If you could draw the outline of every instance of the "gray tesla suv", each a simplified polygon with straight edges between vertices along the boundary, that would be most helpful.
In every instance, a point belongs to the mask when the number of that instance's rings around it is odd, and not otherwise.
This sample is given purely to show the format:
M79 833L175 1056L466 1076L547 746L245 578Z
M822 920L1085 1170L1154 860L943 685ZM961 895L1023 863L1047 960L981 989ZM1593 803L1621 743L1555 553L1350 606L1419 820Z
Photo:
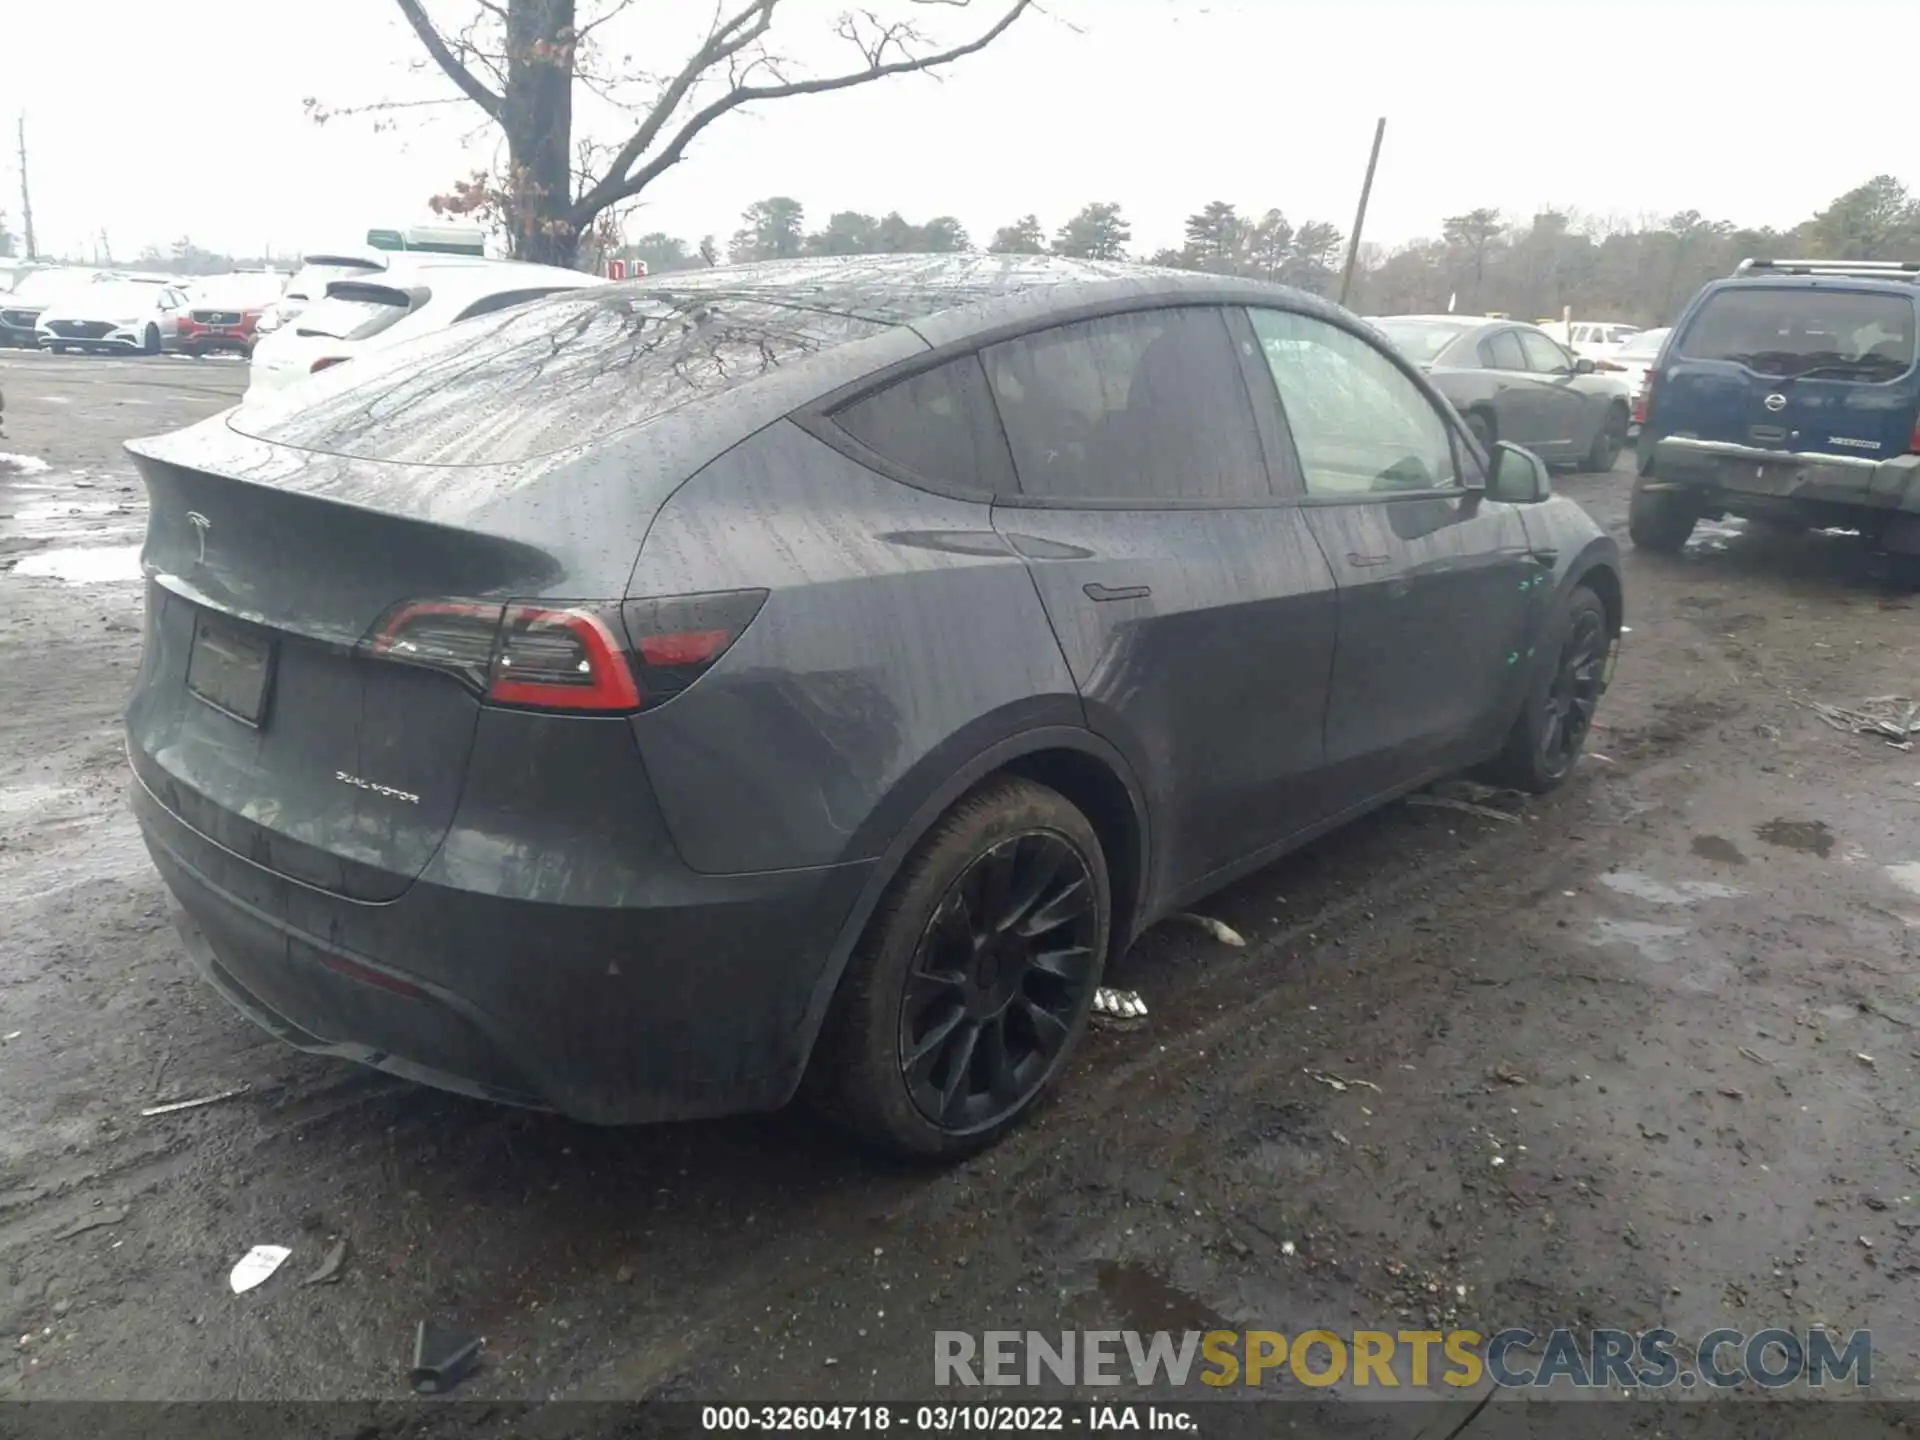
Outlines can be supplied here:
M1283 287L1042 257L890 257L725 268L573 293L464 323L132 449L150 494L145 652L127 723L135 808L196 966L237 1008L289 1043L457 1090L612 1124L778 1107L802 1089L866 1141L912 1155L955 1155L993 1139L1035 1100L1083 1032L1105 961L1157 919L1367 809L1464 766L1545 791L1572 771L1609 671L1623 615L1616 548L1521 449L1481 450L1425 378L1346 312Z

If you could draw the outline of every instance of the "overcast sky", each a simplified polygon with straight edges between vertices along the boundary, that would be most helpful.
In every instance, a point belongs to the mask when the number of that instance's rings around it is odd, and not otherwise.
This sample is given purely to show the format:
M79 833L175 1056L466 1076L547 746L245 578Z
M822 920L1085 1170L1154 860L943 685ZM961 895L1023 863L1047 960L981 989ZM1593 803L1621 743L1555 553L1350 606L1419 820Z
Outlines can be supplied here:
M1389 120L1366 238L1391 243L1437 232L1441 217L1483 204L1522 215L1548 205L1623 218L1690 208L1741 223L1787 225L1879 171L1920 183L1909 86L1875 83L1859 63L1861 38L1908 33L1913 0L1851 0L1843 34L1807 22L1807 5L1744 0L1050 0L992 47L933 80L913 76L830 96L793 98L720 120L650 193L626 230L728 237L746 203L776 192L798 197L816 226L834 209L957 215L977 238L1031 210L1051 229L1088 199L1119 200L1133 224L1136 254L1177 242L1182 218L1213 198L1349 226L1375 117ZM289 252L357 237L371 225L424 221L424 198L488 155L461 147L477 111L467 105L405 110L385 134L354 118L317 126L302 111L306 95L333 105L452 92L433 75L410 70L420 53L391 0L101 0L53 6L14 0L0 26L9 61L0 103L26 112L34 215L41 249L91 254L103 228L118 259L184 235L214 250ZM647 71L675 69L712 14L711 0L643 0L611 40ZM788 0L774 36L820 67L834 58L820 38L847 0ZM18 168L8 156L0 205L19 229ZM440 16L471 14L475 0L429 0Z

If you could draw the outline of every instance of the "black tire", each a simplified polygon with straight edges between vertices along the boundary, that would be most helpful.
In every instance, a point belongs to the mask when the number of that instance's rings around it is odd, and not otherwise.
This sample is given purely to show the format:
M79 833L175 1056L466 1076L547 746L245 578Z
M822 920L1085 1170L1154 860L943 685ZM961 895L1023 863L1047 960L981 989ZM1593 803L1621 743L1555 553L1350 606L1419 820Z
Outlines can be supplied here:
M68 347L60 344L56 344L49 347L54 354L59 355L63 355L67 353Z
M1699 519L1698 505L1684 491L1669 489L1648 489L1646 476L1636 481L1630 504L1628 522L1629 535L1637 548L1664 554L1676 554L1682 549Z
M1480 409L1467 412L1463 417L1465 425L1484 454L1491 457L1497 436L1494 420Z
M1500 754L1483 769L1489 782L1536 794L1545 794L1561 785L1573 773L1591 726L1611 641L1604 604L1592 589L1578 585L1561 601L1536 652L1522 708Z
M143 339L142 353L149 356L158 355L162 352L162 344L161 335L156 325L150 324L146 329Z
M1587 454L1579 464L1579 470L1589 473L1610 472L1625 447L1629 418L1626 406L1616 404L1610 407L1606 418L1599 429Z
M915 1159L954 1159L989 1145L1027 1112L1071 1055L1087 1023L1110 941L1111 903L1107 866L1097 835L1084 815L1059 793L1026 779L1007 777L989 782L956 804L918 844L880 902L851 958L809 1066L805 1096L827 1118L872 1148ZM989 1081L998 1061L1002 1086L996 1091ZM1060 917L1035 932L1034 919Z

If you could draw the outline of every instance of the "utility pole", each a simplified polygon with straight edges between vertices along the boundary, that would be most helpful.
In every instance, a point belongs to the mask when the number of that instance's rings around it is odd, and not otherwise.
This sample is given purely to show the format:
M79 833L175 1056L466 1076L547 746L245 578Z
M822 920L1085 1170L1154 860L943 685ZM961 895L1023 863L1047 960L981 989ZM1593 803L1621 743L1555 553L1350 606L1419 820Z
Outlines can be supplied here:
M1377 124L1346 257L1339 294L1339 303L1343 305L1347 303L1371 189L1382 144L1386 122L1385 117L1380 117Z
M17 130L23 224L24 228L25 258L29 260L37 258L37 252L29 190L27 152L25 134L24 112L18 118Z

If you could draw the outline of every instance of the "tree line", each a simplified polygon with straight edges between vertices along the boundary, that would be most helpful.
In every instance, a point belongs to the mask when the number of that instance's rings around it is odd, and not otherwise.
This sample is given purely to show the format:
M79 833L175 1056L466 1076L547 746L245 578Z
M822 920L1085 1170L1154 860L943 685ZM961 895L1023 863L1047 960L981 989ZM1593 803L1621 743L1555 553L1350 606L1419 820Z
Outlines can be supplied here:
M958 253L979 249L998 254L1051 254L1081 259L1119 261L1137 257L1154 264L1272 279L1326 294L1336 281L1345 237L1336 225L1311 220L1296 226L1277 208L1244 218L1230 202L1214 202L1187 220L1183 246L1134 257L1131 225L1118 202L1091 202L1051 230L1033 213L997 228L984 245L977 246L962 222L947 214L916 223L896 211L879 216L853 211L832 212L820 228L809 230L803 204L790 196L774 196L748 205L725 249L725 260L736 263L800 257L901 253ZM656 231L612 252L619 258L644 261L653 275L720 262L720 249L713 235L694 243Z
M1743 227L1690 210L1640 224L1601 223L1551 209L1519 222L1488 206L1446 217L1439 235L1392 247L1362 246L1348 304L1365 314L1498 313L1533 319L1553 317L1569 306L1578 315L1651 325L1667 323L1706 280L1730 274L1742 258L1920 259L1920 203L1895 176L1881 175L1853 188L1793 228ZM1181 246L1139 254L1132 249L1132 226L1118 202L1090 202L1051 230L1033 213L998 228L977 248L962 223L948 214L915 223L901 215L835 211L819 229L809 230L801 201L776 195L748 206L723 256L734 263L802 256L967 251L1121 260L1275 281L1331 297L1336 292L1347 240L1340 227L1325 221L1291 222L1279 208L1243 212L1233 203L1217 199L1186 218ZM644 260L653 274L721 262L722 250L711 235L695 245L658 231L618 250L622 257Z

